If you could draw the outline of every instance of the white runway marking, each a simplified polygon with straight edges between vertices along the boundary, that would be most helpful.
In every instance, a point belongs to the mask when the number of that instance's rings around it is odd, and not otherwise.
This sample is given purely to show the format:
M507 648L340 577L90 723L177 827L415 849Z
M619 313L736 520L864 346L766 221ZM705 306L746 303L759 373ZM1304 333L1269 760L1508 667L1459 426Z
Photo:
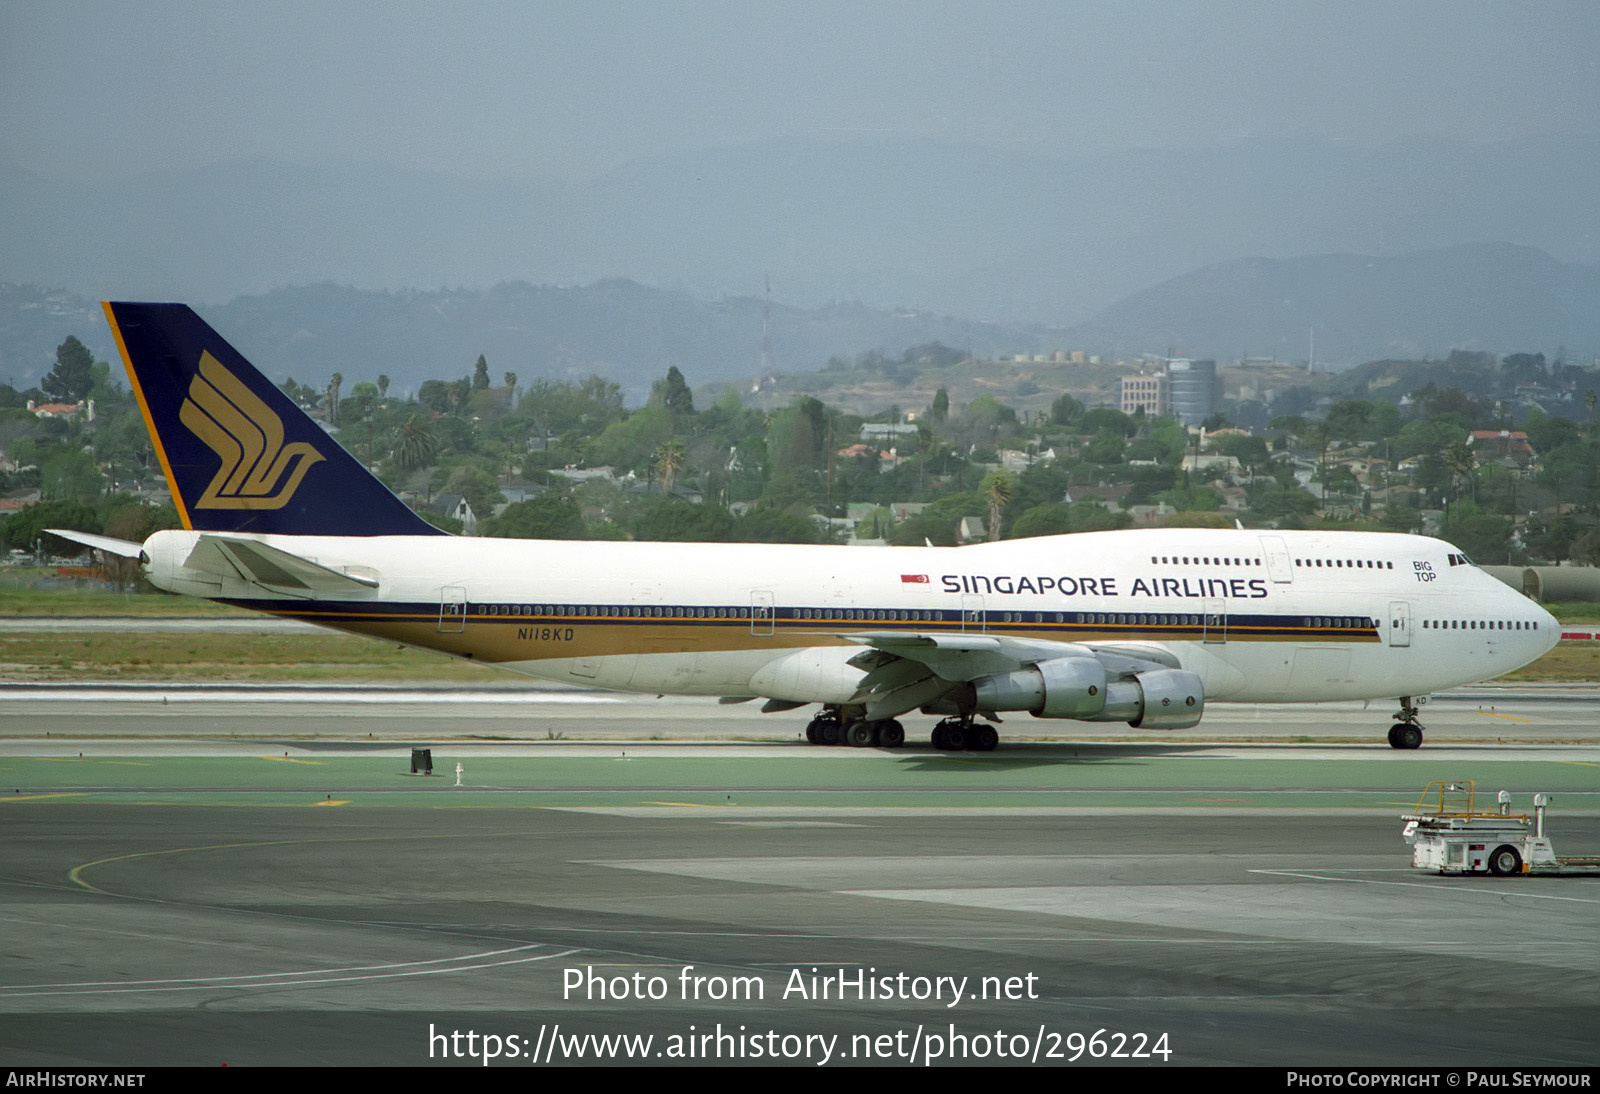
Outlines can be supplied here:
M1503 884L1477 885L1453 883L1448 879L1435 882L1415 881L1388 881L1372 879L1324 876L1328 871L1317 873L1252 868L1251 873L1355 884L1395 886L1427 889L1431 894L1470 895L1487 896L1495 899L1522 898L1600 904L1600 898L1586 898L1523 890L1514 887L1527 881L1522 878L1508 878Z
M542 948L537 944L452 957L378 965L271 973L121 982L90 982L0 986L0 998L19 998L56 995L147 993L228 988L281 988L447 974L511 965L546 961L581 952L577 949L492 960L486 959Z
M139 703L159 705L201 703L403 704L420 703L453 705L460 704L617 704L629 701L622 697L582 691L562 691L534 689L469 690L308 687L212 687L187 685L109 686L84 687L67 685L0 688L0 703L89 702Z

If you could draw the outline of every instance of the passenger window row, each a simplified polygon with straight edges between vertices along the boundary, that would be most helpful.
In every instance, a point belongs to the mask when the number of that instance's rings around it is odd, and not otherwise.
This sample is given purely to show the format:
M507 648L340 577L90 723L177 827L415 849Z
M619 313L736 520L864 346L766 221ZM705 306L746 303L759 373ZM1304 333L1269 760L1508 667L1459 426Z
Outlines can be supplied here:
M1392 570L1395 564L1391 561L1335 559L1326 560L1322 559L1295 559L1295 565L1310 568L1388 569Z

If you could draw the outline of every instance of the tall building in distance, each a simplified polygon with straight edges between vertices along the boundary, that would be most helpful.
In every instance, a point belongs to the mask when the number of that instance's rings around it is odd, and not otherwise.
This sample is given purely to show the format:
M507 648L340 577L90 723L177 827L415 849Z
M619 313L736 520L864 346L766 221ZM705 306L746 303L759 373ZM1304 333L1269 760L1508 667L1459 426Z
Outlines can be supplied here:
M1163 372L1151 375L1131 375L1122 377L1120 383L1120 409L1122 413L1131 415L1142 407L1147 417L1157 417L1169 414L1169 386L1167 377Z
M1183 358L1174 358L1165 362L1172 415L1187 425L1198 425L1220 409L1221 397L1219 378L1215 360L1191 360Z

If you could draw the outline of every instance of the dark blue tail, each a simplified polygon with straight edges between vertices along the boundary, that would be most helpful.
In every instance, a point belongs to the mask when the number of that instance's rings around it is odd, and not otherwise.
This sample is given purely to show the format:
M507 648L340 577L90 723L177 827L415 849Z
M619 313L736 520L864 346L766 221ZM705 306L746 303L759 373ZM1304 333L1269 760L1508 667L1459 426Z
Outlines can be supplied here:
M442 534L405 505L186 305L106 302L104 308L186 529L274 534L358 536Z

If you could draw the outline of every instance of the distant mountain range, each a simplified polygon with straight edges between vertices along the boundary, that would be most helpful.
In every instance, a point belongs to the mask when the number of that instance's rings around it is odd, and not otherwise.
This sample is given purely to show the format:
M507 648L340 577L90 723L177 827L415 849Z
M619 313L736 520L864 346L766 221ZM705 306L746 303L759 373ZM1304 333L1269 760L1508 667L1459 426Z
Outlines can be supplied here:
M673 365L695 385L822 368L830 358L879 349L896 356L908 346L937 341L982 357L1075 348L1115 356L1173 352L1229 360L1248 354L1304 362L1314 335L1317 361L1331 368L1379 359L1444 358L1452 349L1558 354L1581 363L1600 353L1600 272L1521 246L1486 243L1393 257L1322 255L1288 259L1246 259L1217 263L1134 294L1081 325L1058 328L975 322L915 311L874 309L858 304L800 308L747 296L709 300L613 277L575 288L506 283L487 290L381 292L322 285L279 289L197 309L269 375L319 386L336 370L352 382L385 373L402 394L427 379L467 376L480 352L487 357L495 383L508 370L524 383L539 377L581 378L594 372L620 383L635 401ZM97 306L69 292L0 285L0 381L30 387L52 366L55 345L73 333L106 359L115 353Z
M322 285L282 289L196 310L269 376L320 386L336 370L350 382L387 374L396 392L414 391L426 379L452 379L471 374L478 355L486 356L495 383L508 370L523 384L540 377L581 379L595 373L619 383L635 402L674 365L694 384L753 378L767 370L793 372L818 370L832 357L880 347L894 350L935 341L983 355L1037 351L1056 341L1040 330L963 321L919 312L888 312L851 304L804 310L746 297L710 302L621 279L607 279L576 288L506 284L485 291L377 292ZM56 345L73 333L103 359L114 359L116 352L99 307L66 291L0 285L0 380L21 388L33 385L53 366Z
M1376 147L1314 141L1248 141L1230 147L1143 150L1055 159L993 147L911 141L791 139L643 158L589 180L473 180L355 163L232 162L150 176L58 181L0 164L0 280L67 287L84 295L220 303L286 286L329 283L374 290L486 289L503 282L574 286L619 276L708 299L760 296L769 276L776 298L805 309L845 300L1009 324L1060 326L1088 321L1121 300L1182 273L1251 255L1278 260L1321 254L1405 255L1498 239L1537 248L1568 262L1600 263L1600 208L1591 189L1600 172L1600 139L1533 139L1483 146L1413 140Z
M1533 247L1481 243L1401 256L1321 255L1284 259L1249 258L1210 265L1130 296L1065 333L1073 342L1118 355L1165 351L1228 360L1250 355L1302 362L1312 358L1336 369L1371 360L1444 358L1453 349L1554 354L1565 347L1570 360L1586 360L1600 353L1600 269L1557 261Z

